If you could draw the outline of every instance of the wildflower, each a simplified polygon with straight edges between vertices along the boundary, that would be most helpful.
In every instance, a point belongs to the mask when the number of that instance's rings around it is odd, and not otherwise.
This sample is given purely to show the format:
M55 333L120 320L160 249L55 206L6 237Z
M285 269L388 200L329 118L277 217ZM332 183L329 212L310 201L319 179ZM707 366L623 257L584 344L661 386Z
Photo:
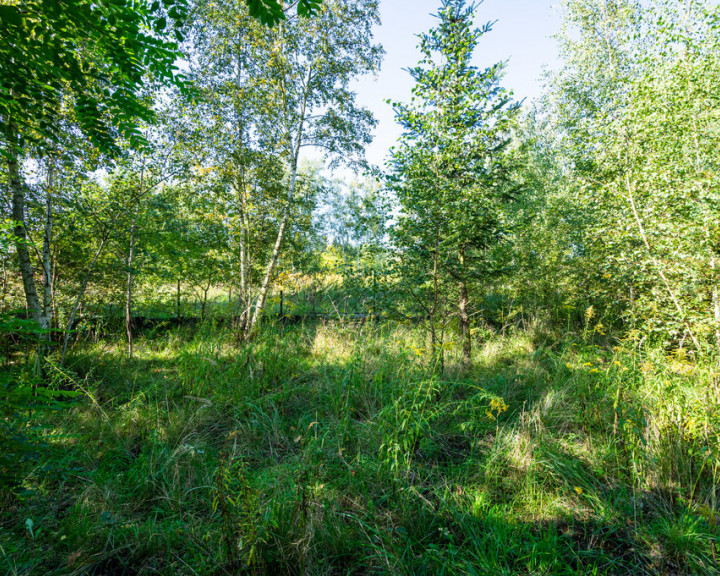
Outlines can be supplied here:
M502 399L493 398L490 404L491 410L500 413L507 411L508 407L504 402L504 400Z
M490 410L485 413L492 419L496 419L502 413L507 411L508 407L502 398L493 398L490 403Z
M575 492L579 495L581 495L583 491L581 487L577 486L574 487Z

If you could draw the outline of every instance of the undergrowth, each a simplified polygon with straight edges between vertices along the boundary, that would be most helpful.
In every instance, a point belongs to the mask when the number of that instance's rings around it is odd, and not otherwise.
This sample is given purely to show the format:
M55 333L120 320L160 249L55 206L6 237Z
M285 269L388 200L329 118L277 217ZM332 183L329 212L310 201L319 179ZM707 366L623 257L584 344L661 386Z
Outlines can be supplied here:
M24 438L36 448L19 460L1 497L0 567L9 574L37 575L196 574L717 574L720 402L717 371L677 354L669 358L626 342L614 347L590 344L585 337L550 338L537 326L489 339L476 350L473 369L463 369L451 342L444 374L439 374L427 353L422 331L402 324L270 326L255 341L238 345L230 333L208 324L193 332L181 327L139 340L133 361L124 357L124 347L112 339L84 345L52 377L55 389L74 393L52 398L52 409L7 410L2 416L9 437Z

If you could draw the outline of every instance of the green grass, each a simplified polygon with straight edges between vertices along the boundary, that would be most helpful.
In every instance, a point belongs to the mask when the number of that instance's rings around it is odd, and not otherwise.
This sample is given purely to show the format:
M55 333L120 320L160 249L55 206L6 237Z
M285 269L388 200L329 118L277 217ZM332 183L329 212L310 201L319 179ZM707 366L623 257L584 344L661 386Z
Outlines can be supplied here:
M450 342L445 374L436 374L426 352L423 332L407 325L385 324L269 327L253 343L236 345L231 334L207 324L193 333L185 329L157 333L138 342L136 358L127 361L121 341L100 341L75 350L65 374L54 373L56 386L81 390L81 396L60 402L60 409L17 413L11 424L44 444L14 470L25 496L4 495L1 502L0 565L9 574L178 574L717 574L720 404L716 372L683 359L611 349L550 337L537 328L492 338L476 350L473 369L464 371Z

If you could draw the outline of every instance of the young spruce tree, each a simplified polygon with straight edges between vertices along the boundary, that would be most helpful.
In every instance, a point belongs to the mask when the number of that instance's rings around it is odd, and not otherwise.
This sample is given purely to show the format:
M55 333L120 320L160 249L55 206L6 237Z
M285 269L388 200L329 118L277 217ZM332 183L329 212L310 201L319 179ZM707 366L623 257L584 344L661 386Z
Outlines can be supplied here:
M519 106L512 102L512 95L499 85L505 64L501 62L482 70L472 65L471 60L480 37L491 30L492 23L475 29L473 19L477 4L469 4L464 0L443 0L438 15L438 26L421 36L420 48L424 58L410 72L416 82L409 104L393 104L404 133L394 150L390 166L389 186L397 195L400 216L392 234L404 268L403 277L415 279L411 291L430 323L433 355L438 351L436 324L446 318L445 303L451 298L457 302L457 314L462 335L463 361L468 365L471 357L471 284L488 272L490 266L484 257L488 249L503 237L505 227L503 214L515 191L512 181L512 163L508 148L511 127Z

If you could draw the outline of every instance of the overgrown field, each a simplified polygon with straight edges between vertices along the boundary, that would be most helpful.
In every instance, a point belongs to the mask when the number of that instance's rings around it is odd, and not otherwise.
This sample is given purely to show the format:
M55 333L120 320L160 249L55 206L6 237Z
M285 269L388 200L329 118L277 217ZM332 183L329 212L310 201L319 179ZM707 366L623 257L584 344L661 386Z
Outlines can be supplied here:
M422 330L399 324L316 324L269 327L254 342L237 345L230 333L208 323L195 330L175 329L138 340L135 359L129 361L118 338L78 347L64 370L54 369L50 378L55 389L80 392L32 410L3 416L8 436L35 442L20 450L16 441L4 456L16 463L3 471L6 484L17 483L1 500L0 572L22 575L417 574L716 574L720 529L717 525L719 408L718 373L678 354L670 358L638 349L632 341L617 346L592 344L580 335L551 336L537 326L490 338L476 350L473 369L463 370L451 341L443 375L431 367Z

